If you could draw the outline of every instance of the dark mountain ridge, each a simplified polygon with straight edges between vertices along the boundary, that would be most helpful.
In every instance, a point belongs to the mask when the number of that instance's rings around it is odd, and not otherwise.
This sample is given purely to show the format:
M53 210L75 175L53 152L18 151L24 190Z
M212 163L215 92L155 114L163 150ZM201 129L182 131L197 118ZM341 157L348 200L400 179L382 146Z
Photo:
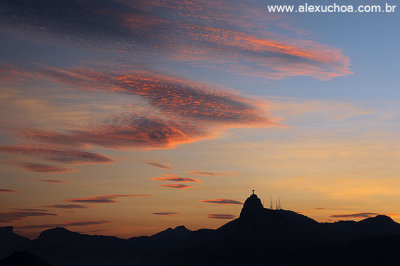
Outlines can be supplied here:
M0 229L0 243L2 258L14 251L26 250L54 265L397 265L400 252L400 225L387 216L380 215L357 222L353 221L343 221L332 223L320 223L308 217L289 210L276 210L264 208L259 198L254 193L245 202L238 218L227 223L216 230L206 229L192 231L183 226L167 229L151 236L137 237L126 239L109 236L89 235L72 232L64 228L56 228L43 231L37 239L31 241L14 233L10 227Z

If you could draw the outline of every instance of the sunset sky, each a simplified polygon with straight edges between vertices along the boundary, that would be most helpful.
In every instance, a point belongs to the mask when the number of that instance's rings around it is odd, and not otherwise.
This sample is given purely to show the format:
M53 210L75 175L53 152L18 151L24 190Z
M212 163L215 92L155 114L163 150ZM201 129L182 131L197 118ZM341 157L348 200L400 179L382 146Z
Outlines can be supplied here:
M299 212L321 222L349 219L357 220L384 213L400 222L400 132L399 13L384 14L272 14L267 12L266 5L283 1L183 0L86 0L54 1L5 0L0 3L1 58L0 68L0 226L13 225L16 232L32 238L45 229L61 226L77 232L128 237L153 234L169 227L184 225L190 229L216 228L238 216L243 202L254 188L266 207L280 199L283 208ZM360 1L335 1L354 4Z

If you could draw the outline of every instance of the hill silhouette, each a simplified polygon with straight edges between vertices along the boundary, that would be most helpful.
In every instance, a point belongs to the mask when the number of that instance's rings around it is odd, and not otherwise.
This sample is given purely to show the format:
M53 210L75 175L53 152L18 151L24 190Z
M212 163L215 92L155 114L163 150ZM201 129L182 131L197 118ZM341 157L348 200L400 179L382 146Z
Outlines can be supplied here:
M2 258L17 250L26 250L45 260L52 265L398 265L400 260L400 225L387 216L381 215L359 221L343 221L331 223L320 223L308 217L289 210L276 210L264 208L258 196L253 193L244 203L239 218L231 221L217 229L203 229L192 231L182 226L167 229L151 236L136 237L125 239L114 237L82 234L70 231L64 228L56 228L43 231L36 240L28 240L12 232L12 226L0 230L0 243ZM12 248L7 247L7 239L12 239Z

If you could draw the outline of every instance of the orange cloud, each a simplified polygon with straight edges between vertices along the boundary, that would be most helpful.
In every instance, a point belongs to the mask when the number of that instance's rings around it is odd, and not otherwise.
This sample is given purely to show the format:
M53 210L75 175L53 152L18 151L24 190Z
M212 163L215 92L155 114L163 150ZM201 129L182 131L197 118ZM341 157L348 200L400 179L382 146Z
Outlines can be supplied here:
M165 1L150 1L140 0L135 2L116 0L90 2L84 1L75 2L73 6L61 3L55 6L50 0L46 0L36 7L27 4L28 0L24 0L18 4L11 1L0 3L0 9L5 10L0 20L6 27L39 31L58 37L65 37L75 43L91 49L95 48L110 49L144 55L157 56L162 60L173 60L186 61L197 65L201 62L205 62L204 66L217 65L226 70L248 75L258 75L270 78L280 78L289 76L304 75L322 79L328 79L349 74L349 60L341 50L295 36L287 37L287 28L295 33L302 31L287 23L287 18L271 14L267 15L262 11L265 7L257 3L245 4L240 1L195 1L177 0L172 4ZM276 33L284 28L285 35ZM41 41L47 40L41 36Z
M77 130L72 133L60 133L52 131L36 130L27 130L20 132L20 136L26 138L38 141L47 142L62 145L79 146L92 145L96 145L114 149L122 148L126 149L133 148L145 148L149 149L164 148L172 148L180 144L189 143L197 140L202 135L195 127L189 125L185 129L184 125L171 121L167 121L157 118L138 117L132 115L129 117L123 117L115 118L112 123L95 127L85 129Z
M265 111L265 103L222 90L217 90L207 85L146 72L135 72L123 75L83 69L67 69L53 68L42 71L42 76L71 85L78 89L89 89L104 90L114 93L129 94L145 98L152 108L152 116L145 114L136 114L134 110L130 113L115 115L103 124L92 125L88 128L79 128L65 132L26 129L20 131L18 136L37 141L52 143L58 145L80 146L95 145L116 149L121 148L134 148L149 149L172 148L179 144L190 143L201 139L212 138L227 128L238 127L259 127L273 126L274 124ZM78 162L85 161L107 161L112 159L100 154L89 154L76 151L74 155L79 158L72 158L60 152L36 149L34 154L48 159ZM24 150L25 154L33 151Z
M343 76L351 74L349 58L344 55L340 49L331 47L327 45L323 45L313 41L287 38L287 41L277 40L249 33L245 31L222 28L200 25L192 25L185 28L193 39L197 41L201 40L206 42L205 46L200 53L196 52L199 48L196 46L186 46L177 57L179 60L202 61L212 61L234 72L246 75L264 77L275 79L291 76L311 76L320 79L326 80L334 77Z

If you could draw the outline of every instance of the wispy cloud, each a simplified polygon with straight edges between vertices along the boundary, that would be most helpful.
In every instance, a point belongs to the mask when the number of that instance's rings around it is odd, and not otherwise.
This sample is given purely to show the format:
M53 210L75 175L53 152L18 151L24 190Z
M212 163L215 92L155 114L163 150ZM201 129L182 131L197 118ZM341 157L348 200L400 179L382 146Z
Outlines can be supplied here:
M331 218L366 218L373 217L381 214L377 213L372 213L366 212L362 212L360 213L342 214L340 214L330 215Z
M67 183L66 181L53 179L37 179L37 181L42 182L48 183L59 184L63 184Z
M122 197L151 197L151 195L143 194L113 194L111 195L107 195L93 196L81 198L69 199L64 200L68 202L85 203L118 203L118 199Z
M199 201L207 203L222 204L243 204L242 202L234 200L228 199L214 199L212 200L201 200Z
M286 19L270 14L266 16L264 12L260 12L264 7L260 4L245 5L240 1L231 1L219 0L212 3L205 1L190 2L183 0L174 1L174 5L167 1L153 1L137 0L133 2L112 0L88 1L60 1L55 4L50 0L43 0L34 6L27 0L16 1L7 0L1 2L0 7L2 11L1 23L7 27L38 31L63 40L68 39L90 48L94 47L140 53L144 55L155 55L166 60L184 61L200 66L217 66L225 70L242 74L272 78L281 78L291 76L310 76L321 79L328 79L351 74L349 59L343 54L342 50L307 39L279 34L282 24L286 25L284 30L292 28L281 22Z
M265 112L266 103L254 99L250 100L243 96L222 90L218 90L207 85L142 71L123 75L84 69L68 69L52 68L44 71L41 75L78 88L88 90L96 89L117 93L129 94L145 98L152 107L152 116L147 116L133 112L115 115L104 123L88 128L79 128L65 132L38 130L23 130L19 132L19 136L27 139L61 145L78 146L96 145L114 149L123 148L127 149L138 148L172 148L180 144L193 142L201 139L212 138L229 127L258 127L275 125Z
M180 176L170 175L166 175L163 177L156 177L152 178L152 180L159 181L164 181L181 182L200 182L200 180L195 178L179 177Z
M166 184L164 185L160 185L160 186L169 188L180 189L188 189L193 187L188 185L182 184Z
M64 227L77 227L86 226L97 225L109 223L112 221L104 220L100 220L98 221L78 221L68 222L56 224L45 224L33 225L29 225L17 227L17 229L40 229L45 228Z
M8 189L1 189L0 187L0 193L17 193L20 191Z
M235 216L230 214L208 214L208 216L206 217L213 219L235 219Z
M218 171L189 171L190 174L200 176L213 176L217 177L228 176L233 176L238 174L234 172Z
M102 154L97 154L89 152L78 151L74 150L62 150L48 149L26 146L0 146L0 152L5 153L11 153L30 156L35 157L44 158L44 159L61 163L110 163L114 160Z
M54 205L50 205L42 206L42 207L46 208L50 208L67 209L85 209L90 207L86 205L70 204L56 204Z
M168 216L180 214L176 212L155 212L151 214L163 216Z
M0 222L10 222L14 221L23 220L26 218L30 217L49 216L57 216L57 214L48 212L44 210L28 209L20 209L16 211L6 211L0 212Z
M164 163L162 163L154 161L148 161L144 160L146 161L142 161L147 164L158 168L167 170L171 170L172 168L171 166Z
M38 163L24 162L16 162L14 164L26 170L36 172L43 173L47 173L60 174L70 172L73 170L71 169L65 168L56 166Z

